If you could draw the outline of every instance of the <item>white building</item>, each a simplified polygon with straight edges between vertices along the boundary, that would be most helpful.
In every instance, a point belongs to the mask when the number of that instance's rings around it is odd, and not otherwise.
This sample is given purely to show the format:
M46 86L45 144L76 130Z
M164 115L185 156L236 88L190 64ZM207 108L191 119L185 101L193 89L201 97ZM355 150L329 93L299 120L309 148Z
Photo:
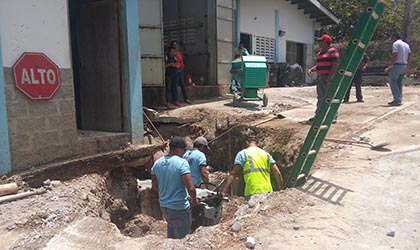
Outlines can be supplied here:
M312 66L314 62L313 52L315 37L315 31L320 29L324 25L331 25L337 23L338 19L325 7L316 0L265 0L261 1L245 0L237 0L237 9L236 18L240 20L237 29L240 33L236 35L236 43L240 40L244 42L246 48L253 54L266 56L269 62L284 62L288 64L292 64L297 63L305 69ZM307 83L311 79L306 79Z

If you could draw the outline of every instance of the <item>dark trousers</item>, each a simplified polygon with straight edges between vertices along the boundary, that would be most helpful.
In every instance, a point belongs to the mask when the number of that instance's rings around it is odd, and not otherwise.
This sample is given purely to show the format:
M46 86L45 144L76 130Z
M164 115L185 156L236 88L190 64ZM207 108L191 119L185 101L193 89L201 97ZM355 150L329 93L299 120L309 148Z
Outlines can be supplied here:
M169 102L177 102L178 100L178 93L177 89L178 81L179 74L176 72L165 73L166 84L165 85L166 97L166 101Z
M362 80L362 74L361 70L358 70L355 75L353 79L353 82L356 89L356 97L357 101L362 101L363 99L361 88ZM349 100L351 89L352 85L350 85L348 90L345 96L344 101L348 102Z
M183 74L184 76L184 71L182 70L181 69L178 73L178 83L181 89L182 94L185 102L186 101L188 100L186 89L186 85L185 84Z

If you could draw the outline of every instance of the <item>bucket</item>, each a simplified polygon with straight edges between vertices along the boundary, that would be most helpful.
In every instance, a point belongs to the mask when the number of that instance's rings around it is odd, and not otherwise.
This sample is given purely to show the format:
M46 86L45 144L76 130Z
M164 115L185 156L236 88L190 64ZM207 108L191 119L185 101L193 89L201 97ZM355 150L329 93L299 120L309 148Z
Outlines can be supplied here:
M185 74L184 77L184 81L187 86L191 85L192 83L192 75L190 74Z

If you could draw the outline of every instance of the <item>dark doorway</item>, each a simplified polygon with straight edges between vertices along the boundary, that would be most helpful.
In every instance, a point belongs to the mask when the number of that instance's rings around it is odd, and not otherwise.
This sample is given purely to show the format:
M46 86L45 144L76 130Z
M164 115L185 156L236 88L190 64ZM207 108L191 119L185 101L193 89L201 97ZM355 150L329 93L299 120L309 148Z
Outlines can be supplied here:
M294 64L296 63L304 67L306 58L305 57L305 45L301 43L297 43L292 41L287 41L286 46L286 53L287 51L286 58L286 62L289 64Z
M84 130L89 130L113 132L122 132L124 127L123 120L123 84L122 77L121 20L121 0L69 0L70 22L70 29L75 97L77 124L78 128Z
M209 41L209 32L214 35L214 31L209 31L214 28L212 24L213 17L208 16L211 1L199 0L163 0L164 41L164 48L167 49L171 41L176 40L183 57L185 68L185 74L190 74L195 82L203 84L216 83L217 81L211 59L211 53L215 53L215 44Z
M240 42L241 40L244 44L244 46L248 51L251 56L253 54L252 47L252 35L250 34L241 33L240 36ZM238 45L237 43L236 48Z

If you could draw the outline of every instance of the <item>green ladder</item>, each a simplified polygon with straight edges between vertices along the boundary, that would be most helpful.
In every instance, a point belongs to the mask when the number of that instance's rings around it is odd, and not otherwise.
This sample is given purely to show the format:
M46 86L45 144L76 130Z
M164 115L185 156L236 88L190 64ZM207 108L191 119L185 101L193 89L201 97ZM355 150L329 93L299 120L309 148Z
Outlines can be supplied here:
M375 31L378 22L384 11L387 0L370 0L365 7L365 11L362 14L346 50L344 58L340 62L330 87L327 92L325 100L322 104L321 108L315 116L311 127L308 133L304 143L291 171L290 177L286 183L286 188L298 187L304 184L329 129L338 110L343 98L351 84L354 74L357 70L368 45Z

